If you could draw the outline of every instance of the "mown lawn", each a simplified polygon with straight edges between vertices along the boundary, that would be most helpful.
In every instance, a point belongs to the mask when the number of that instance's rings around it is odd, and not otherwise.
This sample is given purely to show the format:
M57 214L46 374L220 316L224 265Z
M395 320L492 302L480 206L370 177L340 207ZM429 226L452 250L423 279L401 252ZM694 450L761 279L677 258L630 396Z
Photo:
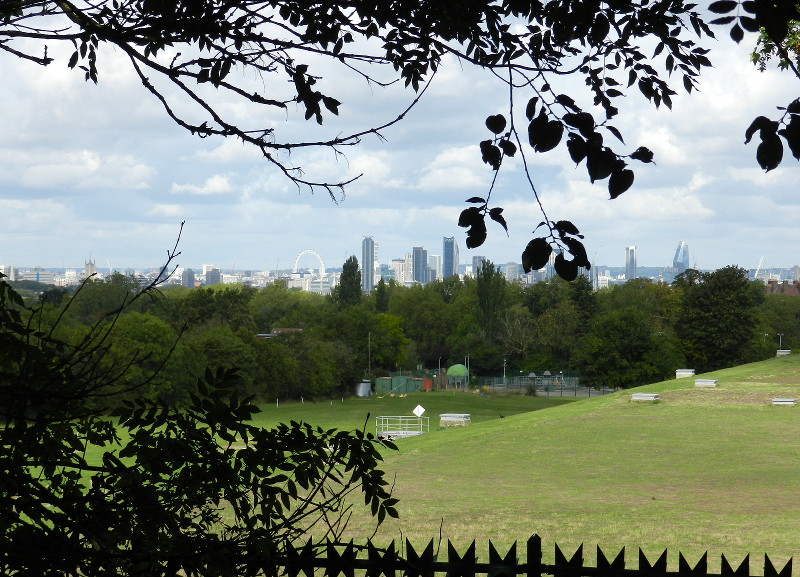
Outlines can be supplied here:
M765 551L778 563L800 552L800 407L772 407L771 397L800 397L800 356L780 358L705 375L719 380L718 389L694 389L692 379L673 380L639 389L661 393L661 403L631 403L629 391L580 401L545 410L480 421L468 428L442 430L399 441L399 452L386 455L385 468L395 480L394 493L400 500L401 519L384 523L377 540L409 538L415 545L440 536L463 546L476 539L485 558L487 537L503 547L526 539L534 531L543 537L546 554L552 556L553 543L562 544L568 555L583 542L590 560L598 543L610 556L626 546L629 558L635 559L639 546L653 559L668 547L670 566L677 566L677 551L683 552L692 563L708 550L710 567L719 570L720 553L724 553L735 567L748 552L754 554L753 565L758 568ZM352 521L353 535L364 535L370 526L364 517ZM425 404L425 395L409 397L410 405Z

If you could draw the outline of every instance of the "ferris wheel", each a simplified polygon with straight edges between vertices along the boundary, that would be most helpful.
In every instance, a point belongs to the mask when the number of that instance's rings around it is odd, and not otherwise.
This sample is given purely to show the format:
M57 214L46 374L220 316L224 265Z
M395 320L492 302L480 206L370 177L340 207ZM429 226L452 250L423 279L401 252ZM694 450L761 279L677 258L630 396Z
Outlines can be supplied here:
M310 249L306 249L299 254L296 258L294 263L293 272L294 274L298 273L298 265L301 258L306 255L310 255L316 258L319 265L318 278L321 278L325 276L325 267L324 262L320 255L315 251ZM313 274L313 268L312 271Z

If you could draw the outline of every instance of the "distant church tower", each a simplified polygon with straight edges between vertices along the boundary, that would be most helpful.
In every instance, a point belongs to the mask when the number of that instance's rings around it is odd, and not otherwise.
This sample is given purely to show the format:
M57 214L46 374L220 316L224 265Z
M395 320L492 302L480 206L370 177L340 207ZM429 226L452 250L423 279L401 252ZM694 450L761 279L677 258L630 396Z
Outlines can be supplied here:
M87 278L93 275L97 272L95 261L94 262L91 258L87 261L85 261L84 278Z

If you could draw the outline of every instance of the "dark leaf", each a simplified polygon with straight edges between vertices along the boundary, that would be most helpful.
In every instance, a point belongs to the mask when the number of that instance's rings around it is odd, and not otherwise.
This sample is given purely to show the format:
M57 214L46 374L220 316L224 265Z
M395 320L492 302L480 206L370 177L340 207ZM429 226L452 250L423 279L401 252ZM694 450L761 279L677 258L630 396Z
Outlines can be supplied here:
M586 152L587 146L585 141L581 137L574 133L570 133L567 143L567 148L571 158L578 165L586 156Z
M502 154L500 149L490 140L485 140L480 143L480 148L483 162L490 165L495 170L499 170L502 160Z
M602 43L606 38L610 30L610 25L606 16L601 12L596 15L591 31L590 36L592 43L596 45Z
M740 24L743 28L749 32L759 32L760 27L755 19L751 17L745 16L740 16L739 19Z
M630 158L646 163L653 163L653 152L645 147L638 147L630 156Z
M469 207L461 212L458 223L458 226L463 227L472 227L475 223L483 221L484 216L479 207Z
M744 36L744 32L738 23L731 28L730 33L730 37L738 44L742 40Z
M586 164L591 183L597 180L602 180L610 176L613 170L617 167L619 160L615 154L609 149L604 147L600 149L589 148L587 151L587 159Z
M324 105L329 111L335 115L338 115L338 106L342 103L333 97L322 96L322 100Z
M503 209L498 207L494 207L489 212L490 218L501 225L508 235L508 229L506 221L502 215Z
M576 106L573 98L565 94L560 94L555 97L555 101L565 107L575 112L579 112L581 110Z
M485 199L478 197L472 197L468 199L464 202L473 203L486 203Z
M796 115L792 115L790 121L786 127L778 132L782 136L785 138L792 154L796 159L800 160L800 118Z
M561 220L553 223L553 228L558 231L561 237L564 238L565 235L579 235L579 229L570 221L565 220Z
M538 270L544 267L548 262L552 252L552 248L545 238L535 238L528 243L522 254L522 260L523 270L527 273L533 270Z
M528 102L526 107L526 111L525 113L528 120L532 120L536 113L536 108L538 101L538 97L532 97Z
M787 112L794 114L800 114L800 98L793 100L787 107Z
M562 240L568 248L569 253L573 256L573 260L578 266L590 269L591 267L585 248L582 242L574 238L566 238Z
M606 129L614 135L618 140L624 144L624 140L620 132L616 127L607 124Z
M476 248L482 245L485 241L487 237L487 230L483 216L482 214L480 220L474 223L468 230L466 244L467 248Z
M765 137L762 132L762 141L757 148L756 159L760 166L767 172L778 167L783 158L783 144L779 137L775 134L770 134Z
M584 112L574 113L570 112L563 115L562 120L569 125L578 129L584 137L588 138L594 130L595 125L593 117L590 113Z
M562 253L558 253L555 258L554 264L556 272L561 278L567 281L572 281L577 278L578 270L578 265L573 261L566 260Z
M79 58L79 54L77 50L72 54L72 55L68 63L68 67L72 69L76 66Z
M738 3L734 0L718 0L711 3L708 8L711 11L718 14L726 14L732 11L737 7Z
M486 118L485 124L488 129L495 134L499 134L503 132L507 126L507 122L504 116L500 114L492 115Z
M563 136L564 127L558 120L551 120L546 122L536 136L536 140L533 147L536 152L547 152L555 148L560 142Z
M502 139L498 144L504 155L509 157L513 157L517 152L517 148L515 144L511 141L506 139Z
M627 191L632 185L634 181L634 172L628 169L623 169L612 172L608 184L608 188L611 199L615 199L620 195Z
M746 135L745 144L748 144L755 132L760 131L762 139L764 138L764 131L769 132L776 133L778 128L778 123L771 120L764 116L758 116L751 124L746 131Z
M717 25L723 25L728 24L736 20L736 16L725 16L723 17L717 18L711 21L710 24Z
M528 126L528 136L530 145L536 150L540 137L546 128L548 121L547 114L543 108L536 117L531 120Z

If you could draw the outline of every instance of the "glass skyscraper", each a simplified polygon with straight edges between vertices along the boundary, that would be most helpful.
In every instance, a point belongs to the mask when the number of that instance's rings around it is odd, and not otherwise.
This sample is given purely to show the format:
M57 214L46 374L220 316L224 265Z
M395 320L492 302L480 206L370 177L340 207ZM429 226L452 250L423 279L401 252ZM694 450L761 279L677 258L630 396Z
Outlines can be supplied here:
M449 278L451 276L458 275L459 257L458 247L454 237L443 237L443 252L442 275L443 279Z
M373 289L375 285L375 267L376 257L375 244L372 237L364 237L362 244L362 257L361 262L362 272L361 270L362 291L369 294Z
M625 276L626 280L636 279L637 275L637 251L636 246L630 246L626 247L625 258Z
M690 266L688 245L685 241L680 241L676 250L673 260L673 266L677 271L679 273L685 272Z
M429 281L428 274L428 264L427 251L422 247L412 247L412 280L421 283L426 283Z

